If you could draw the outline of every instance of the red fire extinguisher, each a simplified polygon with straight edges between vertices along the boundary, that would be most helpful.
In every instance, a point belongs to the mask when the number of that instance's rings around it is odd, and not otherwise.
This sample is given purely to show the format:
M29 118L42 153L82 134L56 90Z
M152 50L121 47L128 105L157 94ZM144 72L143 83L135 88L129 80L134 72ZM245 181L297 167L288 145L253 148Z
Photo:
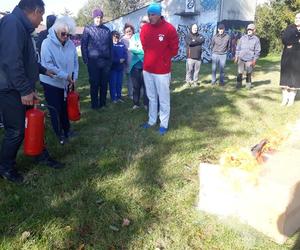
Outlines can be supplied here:
M25 128L24 149L24 154L30 156L36 156L42 153L43 150L45 146L44 142L45 128L45 116L44 112L37 108L37 104L35 104L33 108L28 110L27 110L26 114L25 123Z
M68 92L67 99L67 108L68 116L69 120L73 121L77 121L80 120L80 98L79 93L75 91L75 88L73 84L70 91ZM72 78L73 80L74 73L72 74Z

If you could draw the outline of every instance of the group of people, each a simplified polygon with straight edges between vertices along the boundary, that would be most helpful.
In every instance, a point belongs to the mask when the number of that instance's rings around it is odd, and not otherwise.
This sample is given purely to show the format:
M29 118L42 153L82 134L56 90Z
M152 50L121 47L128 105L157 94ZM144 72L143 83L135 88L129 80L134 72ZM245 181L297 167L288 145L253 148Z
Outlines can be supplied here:
M45 99L48 105L53 129L61 144L65 143L72 134L68 117L66 99L69 90L74 88L79 73L78 55L74 44L69 37L75 33L76 25L74 20L69 17L57 18L51 15L47 17L47 31L41 32L36 39L35 30L43 19L45 8L43 0L21 0L11 13L2 18L0 22L0 112L3 122L5 131L0 153L0 177L18 183L23 182L23 175L17 170L16 159L17 153L24 139L25 123L25 113L39 98L36 91L35 85L38 79L43 88ZM81 47L83 61L87 66L89 77L91 101L91 109L99 109L106 105L107 86L109 85L112 102L122 101L121 94L123 73L125 73L132 85L128 84L129 97L133 98L134 109L139 108L141 92L143 92L144 100L143 104L149 107L148 121L142 124L142 128L147 129L154 126L159 118L160 122L158 133L163 135L167 132L170 113L170 92L169 88L171 76L171 58L178 53L178 36L175 28L161 16L161 4L153 3L147 9L147 17L142 18L140 25L141 33L134 33L133 26L127 25L124 30L131 29L128 36L121 39L125 42L120 42L120 34L116 31L111 32L103 23L103 12L99 9L95 9L92 14L95 23L85 27L82 38ZM34 158L36 162L57 169L64 167L64 164L53 159L45 147L42 153Z
M140 99L143 95L143 103L148 111L148 121L141 125L142 128L147 129L155 125L159 116L160 121L159 134L163 135L167 132L170 113L170 98L171 60L178 52L178 36L175 28L163 18L161 14L162 10L160 3L151 3L147 9L148 16L141 19L140 24L140 32L135 33L133 26L127 23L124 28L124 36L120 37L119 31L111 31L102 23L103 19L103 11L99 9L94 9L93 14L94 24L85 27L82 38L81 47L83 61L87 66L89 75L91 102L91 108L96 110L106 106L107 87L109 82L111 101L115 103L122 102L121 92L122 88L123 76L125 75L127 79L128 96L133 100L133 109L138 109L140 106Z
M234 61L238 66L238 71L236 84L236 88L241 88L242 86L243 72L246 72L246 88L250 89L252 81L251 76L253 70L259 57L261 49L260 40L255 34L255 25L252 23L247 26L247 34L243 35L238 42L236 49L236 55ZM186 52L187 56L186 65L186 85L191 86L197 86L202 57L202 47L205 41L204 36L200 33L197 24L193 24L190 29L190 33L187 35L185 40L186 44ZM211 42L212 60L212 75L211 84L216 86L216 76L217 68L219 68L219 86L225 86L225 67L227 58L227 54L230 48L230 39L229 35L225 33L225 28L224 24L220 23L217 28L217 32L213 37Z
M0 176L13 182L23 182L23 177L16 169L16 156L24 138L26 108L31 108L38 96L35 89L35 83L39 80L43 88L45 99L48 105L53 129L62 145L74 134L70 127L67 110L66 98L69 90L74 88L78 77L79 67L77 51L74 44L69 37L75 33L76 27L75 21L69 17L56 18L53 14L47 17L47 30L41 32L37 38L37 44L34 31L40 23L45 10L43 0L21 0L11 13L0 20L0 113L5 131L0 153ZM170 109L170 89L172 57L177 56L179 44L178 35L174 26L166 21L162 15L162 9L160 3L151 3L147 9L147 15L140 20L139 32L135 33L134 27L129 24L125 24L123 38L118 31L112 31L103 24L103 11L99 9L92 10L93 24L86 26L83 33L81 44L82 59L87 68L89 76L91 103L91 108L97 110L106 106L107 91L109 86L111 101L115 103L123 101L121 94L124 75L127 82L128 95L133 101L133 110L140 107L140 99L143 95L143 103L148 111L148 120L139 126L143 129L149 129L155 126L159 118L158 134L162 135L166 134L169 127ZM300 14L296 14L295 24L289 26L283 33L284 51L282 57L280 84L283 90L283 105L292 105L299 85L298 57L300 49ZM246 72L246 87L251 88L251 74L255 66L261 50L259 38L255 34L255 25L250 23L247 27L247 34L241 37L237 45L235 61L238 65L237 88L242 87L243 72ZM202 49L205 39L199 32L198 26L194 23L186 39L187 52L186 73L186 81L188 85L197 85L199 72L201 64ZM212 53L212 85L216 84L216 73L219 66L220 76L219 85L225 85L224 69L230 44L229 36L225 32L225 27L222 23L217 26L217 33L212 39L211 47ZM61 168L65 165L53 159L45 147L41 155L35 156L35 161L56 169Z

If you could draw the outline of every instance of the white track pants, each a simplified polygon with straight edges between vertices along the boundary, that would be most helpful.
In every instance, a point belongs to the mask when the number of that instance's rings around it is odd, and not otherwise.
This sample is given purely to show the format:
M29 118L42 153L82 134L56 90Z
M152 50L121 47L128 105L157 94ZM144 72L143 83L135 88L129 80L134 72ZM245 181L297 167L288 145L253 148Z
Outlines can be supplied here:
M147 94L149 101L149 111L148 115L149 117L148 124L153 125L156 123L158 115L158 103L159 105L159 111L160 127L168 128L168 124L170 115L170 90L169 86L170 86L171 73L165 74L156 74L150 73L146 71L143 71L143 75Z

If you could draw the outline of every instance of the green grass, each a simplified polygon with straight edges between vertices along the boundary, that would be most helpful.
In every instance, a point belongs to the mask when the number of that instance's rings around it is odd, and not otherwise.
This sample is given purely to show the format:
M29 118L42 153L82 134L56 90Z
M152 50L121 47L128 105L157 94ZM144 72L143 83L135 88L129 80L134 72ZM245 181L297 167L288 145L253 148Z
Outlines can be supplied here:
M49 150L57 159L66 163L66 168L62 170L53 170L43 166L37 166L20 152L18 158L18 167L26 176L26 183L19 186L0 180L0 249L77 249L82 244L88 249L228 249L291 249L297 240L298 234L288 240L284 246L279 246L266 237L247 226L232 219L221 219L196 210L198 187L198 166L201 161L210 162L217 162L221 153L227 148L233 146L250 147L262 139L262 135L271 130L279 131L285 128L286 124L297 119L300 102L298 101L290 109L280 107L279 70L279 57L273 56L260 59L255 71L254 80L255 87L249 91L245 89L234 90L236 66L229 62L227 69L227 85L223 88L210 86L210 65L202 65L200 76L202 82L199 88L184 88L185 63L175 63L173 67L170 130L164 137L160 137L155 129L144 131L138 125L147 120L147 115L143 109L131 111L132 103L128 100L123 104L108 104L107 108L96 112L89 109L89 91L88 78L85 66L81 64L79 86L81 97L82 119L72 127L81 135L65 146L59 146L48 123L47 127L47 140ZM128 227L122 227L123 218L128 218L131 223ZM30 231L30 236L22 241L21 236L24 231Z

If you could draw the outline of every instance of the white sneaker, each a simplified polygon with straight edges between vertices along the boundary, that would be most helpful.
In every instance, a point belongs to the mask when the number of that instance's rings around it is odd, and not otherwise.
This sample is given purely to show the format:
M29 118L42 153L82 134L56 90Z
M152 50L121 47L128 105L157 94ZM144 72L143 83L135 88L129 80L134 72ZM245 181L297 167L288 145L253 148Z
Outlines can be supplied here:
M134 110L139 109L141 107L137 105L135 105L131 108Z

